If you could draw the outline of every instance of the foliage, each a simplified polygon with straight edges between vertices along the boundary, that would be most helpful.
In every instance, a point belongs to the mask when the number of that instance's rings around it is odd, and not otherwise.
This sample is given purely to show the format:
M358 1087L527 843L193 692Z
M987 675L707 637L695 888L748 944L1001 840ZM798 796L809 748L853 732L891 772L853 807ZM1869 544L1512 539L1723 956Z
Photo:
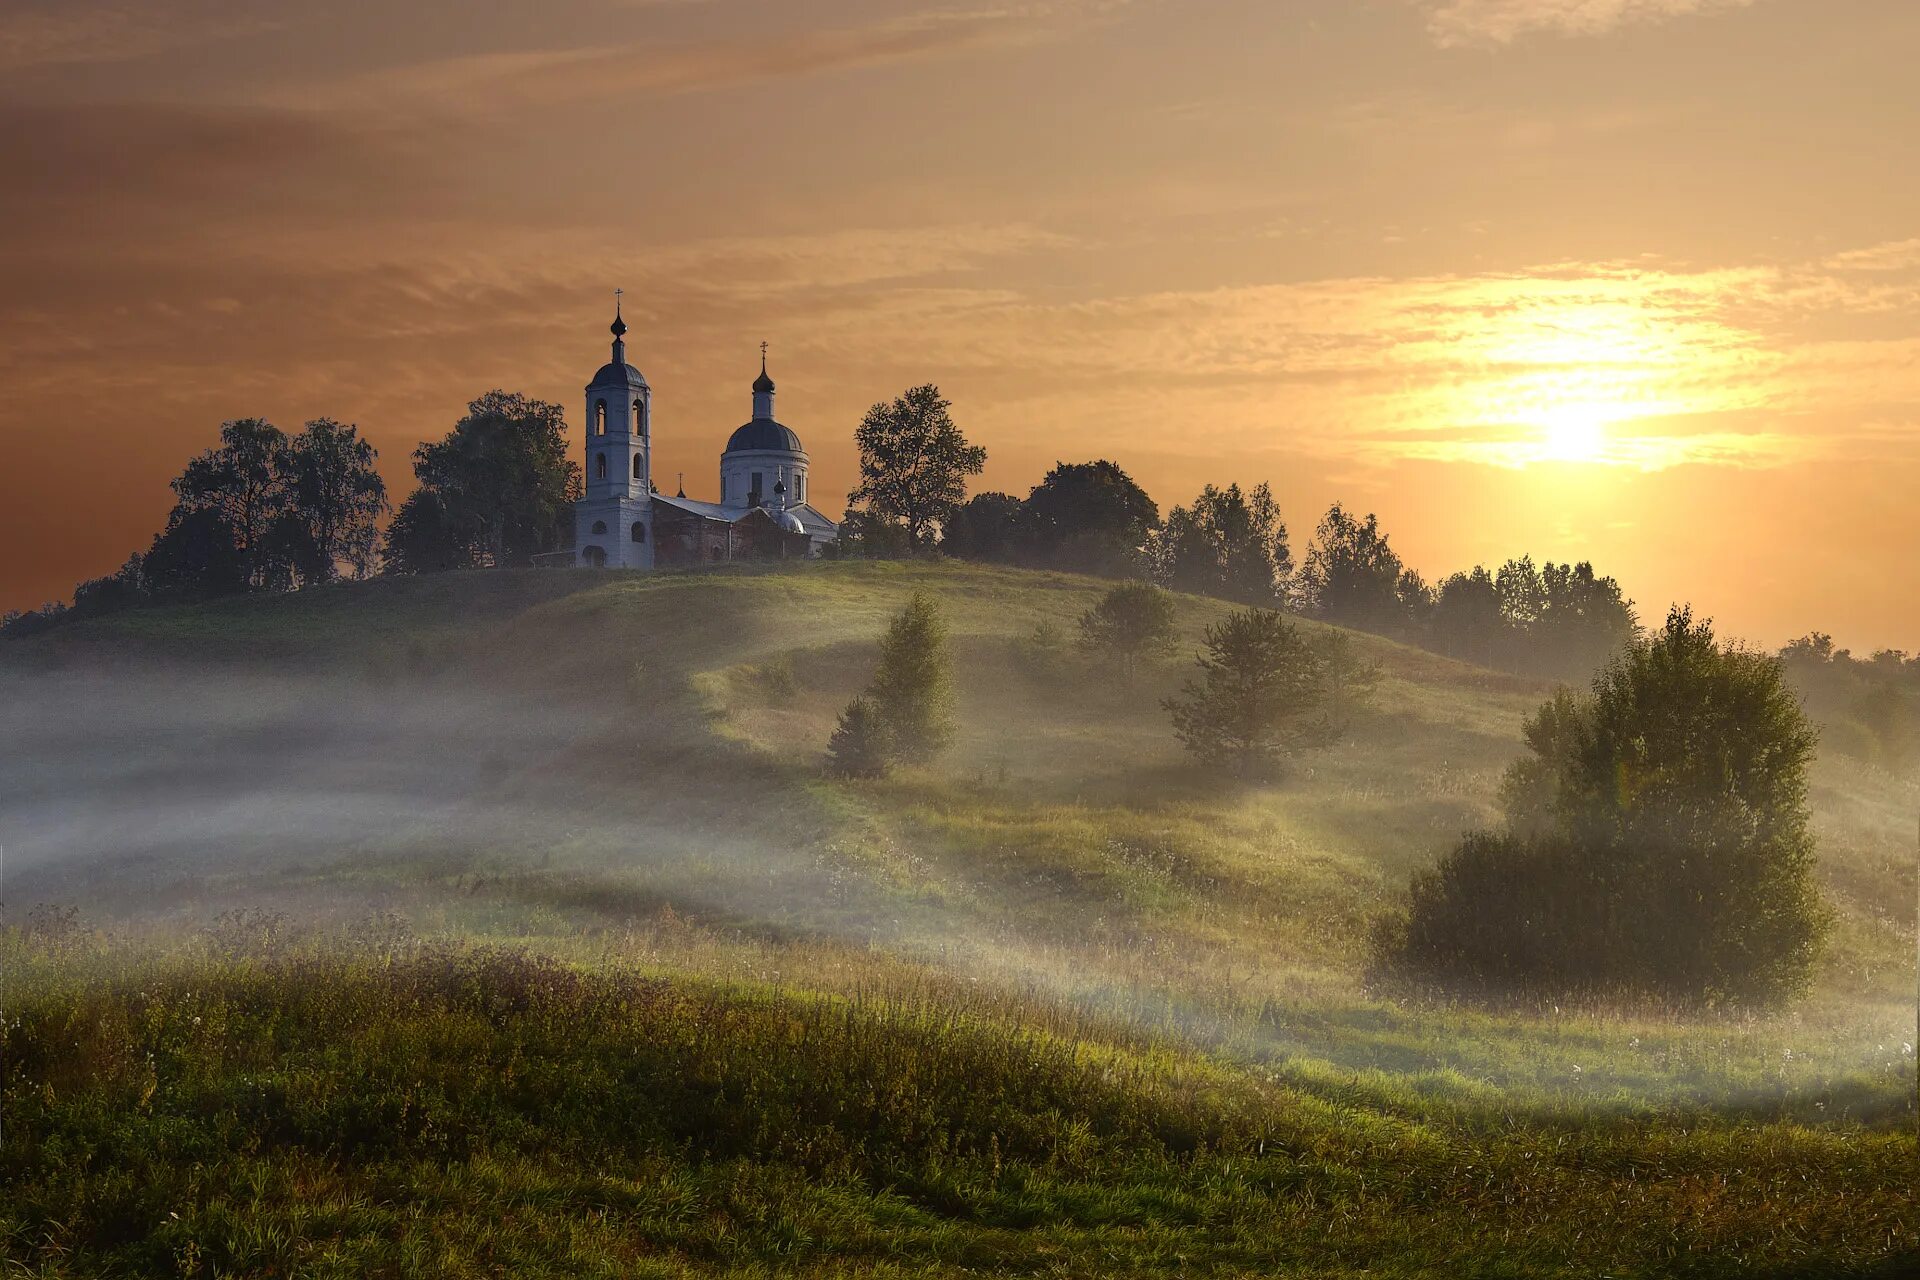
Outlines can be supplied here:
M283 557L290 561L303 585L332 581L345 564L355 578L365 578L373 569L378 537L377 521L389 510L385 484L375 468L378 453L358 435L356 426L321 418L308 423L301 434L292 438L279 462L279 476L288 503L276 524L282 531Z
M1456 989L1635 993L1708 1004L1765 1005L1803 992L1830 921L1814 884L1806 773L1816 738L1775 659L1717 643L1710 626L1677 607L1659 633L1633 645L1595 678L1589 694L1557 693L1524 727L1531 754L1510 768L1505 787L1509 834L1469 837L1435 870L1416 878L1407 930L1387 944L1390 965Z
M1863 660L1836 646L1830 635L1814 631L1789 643L1779 654L1788 678L1822 729L1822 746L1897 772L1910 770L1920 758L1920 659L1897 650L1882 650Z
M1330 631L1315 640L1314 646L1319 672L1321 702L1327 722L1343 736L1371 700L1383 676L1381 663L1365 661L1358 654L1350 635L1339 631Z
M849 777L877 777L887 773L891 755L887 734L874 699L862 694L853 699L841 713L828 745L829 765L832 772Z
M1165 701L1180 741L1204 762L1228 766L1242 778L1268 774L1285 755L1303 746L1327 746L1338 734L1324 714L1326 692L1321 661L1297 627L1275 611L1253 608L1235 612L1206 630L1205 652L1196 658L1201 674L1184 685L1181 697Z
M1313 615L1332 622L1386 634L1396 634L1404 630L1406 614L1400 593L1405 568L1371 513L1362 522L1336 502L1321 521L1300 575L1299 602Z
M860 456L860 482L848 496L848 509L875 521L902 526L909 553L930 549L935 533L964 500L967 477L982 472L987 450L968 443L949 413L951 405L932 384L911 389L890 403L874 404L856 430L855 440Z
M1023 502L1011 495L998 492L987 492L974 495L956 509L943 526L940 547L944 554L965 559L1010 563L1021 562L1027 550Z
M1244 495L1236 483L1223 490L1208 484L1190 507L1175 507L1151 541L1148 556L1155 579L1171 589L1212 596L1258 606L1273 605L1285 599L1293 565L1287 530L1268 486L1263 483Z
M1111 460L1079 463L1058 462L1030 492L1024 510L1029 562L1062 570L1107 576L1125 576L1137 570L1149 536L1160 522L1157 505L1125 471Z
M950 742L954 732L952 675L947 624L930 595L916 591L902 612L894 618L880 644L880 658L870 693L891 756L908 764L923 764L932 760Z
M470 568L496 568L529 563L533 556L565 545L571 525L571 504L580 491L579 466L568 458L566 428L560 406L496 389L471 402L468 412L440 442L419 445L412 456L418 487L402 505L387 533L386 556L390 572L413 573Z
M1118 666L1122 678L1130 681L1141 661L1171 652L1175 641L1177 612L1173 598L1151 583L1132 581L1115 586L1079 618L1080 646L1090 653L1110 659Z

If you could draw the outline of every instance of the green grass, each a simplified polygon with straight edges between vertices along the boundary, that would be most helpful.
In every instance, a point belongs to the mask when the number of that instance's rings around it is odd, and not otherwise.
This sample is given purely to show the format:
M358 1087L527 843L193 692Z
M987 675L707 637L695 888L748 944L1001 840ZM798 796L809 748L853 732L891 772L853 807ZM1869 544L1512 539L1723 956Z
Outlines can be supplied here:
M1920 1245L1914 1200L1914 780L1823 759L1813 795L1823 883L1840 925L1807 1003L1766 1017L1639 1008L1477 1009L1391 1002L1366 987L1367 927L1462 830L1493 820L1497 782L1546 687L1356 636L1387 677L1351 739L1268 786L1227 785L1188 766L1158 704L1182 677L1176 661L1124 685L1080 669L1039 671L1019 644L1043 620L1067 631L1104 585L1084 578L957 565L833 564L687 574L495 573L393 581L82 622L0 650L0 700L45 689L153 688L243 706L244 732L331 732L318 764L371 762L326 798L350 806L387 771L432 791L349 838L283 841L224 825L190 846L25 881L81 908L86 928L26 930L16 886L0 951L6 1041L0 1254L29 1274L949 1274L1861 1275ZM836 713L869 677L880 629L914 589L940 598L955 632L961 733L939 767L860 784L825 778L819 762ZM140 728L138 758L196 797L256 784L193 771L206 734L241 733L216 717L211 729ZM88 731L4 711L10 730L85 752ZM58 780L31 770L0 782L0 815ZM1226 606L1182 600L1183 651Z

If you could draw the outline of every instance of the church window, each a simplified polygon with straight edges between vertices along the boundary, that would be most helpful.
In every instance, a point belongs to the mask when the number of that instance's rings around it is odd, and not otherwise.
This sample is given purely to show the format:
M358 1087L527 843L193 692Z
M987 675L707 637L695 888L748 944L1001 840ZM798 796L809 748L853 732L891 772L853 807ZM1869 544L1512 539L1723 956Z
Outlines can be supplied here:
M633 402L633 430L644 438L646 434L646 418L644 402L637 398Z
M798 472L795 479L795 503L804 503L806 499L805 494L805 484L806 478L804 472Z
M644 523L636 521L631 526L631 540L637 544L643 544L646 540L646 533Z
M751 472L749 505L758 507L762 502L762 491L763 475L760 471Z
M643 460L640 454L634 454L632 465L632 478L638 480L642 478Z
M607 531L607 527L605 521L595 521L592 527L591 532L595 535L604 535Z
M601 453L596 456L596 478L602 480L606 479L608 474L607 463L607 457L605 453Z
M594 435L605 435L607 428L607 408L605 400L598 400L595 405L595 412Z

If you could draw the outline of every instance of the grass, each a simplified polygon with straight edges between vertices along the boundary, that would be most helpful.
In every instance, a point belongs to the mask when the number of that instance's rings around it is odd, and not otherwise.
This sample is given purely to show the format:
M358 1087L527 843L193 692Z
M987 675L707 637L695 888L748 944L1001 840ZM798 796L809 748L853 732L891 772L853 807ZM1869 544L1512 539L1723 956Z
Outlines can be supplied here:
M1461 830L1490 820L1498 778L1546 687L1356 636L1387 677L1351 739L1269 787L1226 785L1187 766L1159 710L1178 663L1122 683L1038 663L1021 641L1046 621L1067 633L1104 585L1069 576L951 565L849 564L683 574L497 573L397 581L80 622L0 651L0 731L36 746L0 779L11 863L0 962L6 1040L0 1255L28 1274L857 1274L1886 1275L1920 1245L1914 1202L1914 780L1822 759L1813 795L1823 883L1841 926L1807 1003L1766 1017L1635 1008L1485 1010L1391 1002L1365 986L1367 925ZM914 589L939 598L955 630L961 733L939 768L852 784L818 768L834 715L870 676L879 631ZM1182 600L1183 651L1225 606ZM23 918L35 902L75 903L81 917Z

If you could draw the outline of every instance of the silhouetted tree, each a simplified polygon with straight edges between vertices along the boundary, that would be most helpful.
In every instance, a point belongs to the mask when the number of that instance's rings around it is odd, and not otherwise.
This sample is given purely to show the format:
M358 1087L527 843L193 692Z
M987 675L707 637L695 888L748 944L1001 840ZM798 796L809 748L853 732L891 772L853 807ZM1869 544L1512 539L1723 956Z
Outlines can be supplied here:
M856 430L855 441L860 453L860 482L848 497L848 508L883 522L896 522L904 527L909 550L916 553L930 547L935 533L964 500L967 478L983 471L987 450L968 443L950 416L951 405L932 384L913 388L891 403L875 403Z
M986 492L975 495L955 510L944 523L940 545L944 554L966 559L1016 564L1025 559L1029 549L1022 501L1006 493Z
M291 531L283 537L297 549L299 577L306 584L333 580L344 564L358 578L371 571L378 538L377 520L389 510L385 484L375 468L377 452L358 435L357 427L317 418L287 443L278 464Z
M413 466L420 485L402 506L388 532L387 553L393 572L416 572L445 568L501 567L527 563L533 555L563 546L570 528L571 504L580 491L579 466L568 459L566 428L560 406L497 390L472 401L468 413L443 440L416 448Z
M180 575L195 566L227 565L229 558L206 541L224 532L230 538L241 590L282 584L284 566L269 553L269 533L286 508L284 464L288 441L284 432L262 418L227 421L220 429L220 444L189 461L182 473L171 482L178 499L167 526L185 540L174 549L181 551L165 568L174 586L184 585ZM215 595L229 587L209 580L203 590Z
M1312 614L1326 620L1386 634L1398 634L1407 624L1399 590L1404 567L1372 513L1359 521L1336 502L1321 522L1301 573L1300 601Z
M1150 542L1149 557L1156 580L1170 588L1258 605L1271 605L1284 598L1293 566L1287 530L1267 485L1263 483L1245 495L1236 483L1223 490L1209 484L1190 507L1175 507Z
M1157 505L1131 477L1114 462L1101 460L1082 463L1058 463L1031 491L1024 504L1026 552L1033 562L1069 571L1122 577L1137 570L1149 536L1160 523Z

